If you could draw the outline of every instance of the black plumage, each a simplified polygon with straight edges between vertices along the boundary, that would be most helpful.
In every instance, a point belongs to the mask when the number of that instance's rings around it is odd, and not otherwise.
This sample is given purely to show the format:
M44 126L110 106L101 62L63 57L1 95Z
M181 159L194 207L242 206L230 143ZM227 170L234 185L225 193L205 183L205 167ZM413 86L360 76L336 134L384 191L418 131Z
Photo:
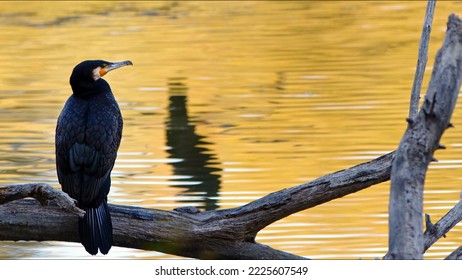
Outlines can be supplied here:
M85 217L79 220L79 232L80 240L87 252L93 255L98 254L98 250L106 255L112 246L112 224L107 205L107 196L109 192L111 183L110 174L115 162L122 135L123 121L118 105L111 91L109 84L101 77L108 72L126 65L133 65L130 61L115 63L99 60L89 60L78 64L73 70L70 80L73 93L67 101L58 119L55 140L57 175L63 190L78 202L78 206L86 212Z

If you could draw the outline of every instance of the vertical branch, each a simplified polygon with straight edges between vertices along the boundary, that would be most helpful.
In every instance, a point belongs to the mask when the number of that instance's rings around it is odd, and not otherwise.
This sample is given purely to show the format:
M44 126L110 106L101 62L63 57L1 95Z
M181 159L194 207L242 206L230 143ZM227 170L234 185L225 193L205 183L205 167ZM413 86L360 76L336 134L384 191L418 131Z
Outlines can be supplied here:
M417 115L420 96L421 87L428 58L428 47L431 30L432 23L434 11L436 4L436 0L429 0L427 4L426 12L422 31L422 35L420 40L416 70L411 95L410 103L409 118L413 118Z
M429 163L434 160L433 153L440 146L439 142L443 133L450 125L450 119L456 103L462 79L462 21L456 16L452 14L449 18L446 36L442 47L437 54L429 86L421 109L415 118L409 120L409 125L399 145L392 167L389 212L389 251L385 259L422 259L424 246L423 237L423 193L425 176Z

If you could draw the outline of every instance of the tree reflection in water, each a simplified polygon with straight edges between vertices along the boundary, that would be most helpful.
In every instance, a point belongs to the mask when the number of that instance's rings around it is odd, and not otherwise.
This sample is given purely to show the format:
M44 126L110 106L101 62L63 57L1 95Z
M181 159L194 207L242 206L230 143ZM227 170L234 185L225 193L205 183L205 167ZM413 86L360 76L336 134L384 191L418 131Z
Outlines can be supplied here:
M187 94L188 88L186 84L186 78L170 78L168 83L169 103L169 108L168 118L166 122L166 138L168 149L169 158L182 160L181 161L169 163L172 165L174 174L176 176L175 181L184 182L184 184L173 185L184 189L183 195L192 197L188 201L197 204L199 208L207 210L214 210L218 208L217 203L217 198L221 182L220 168L214 167L218 165L216 157L208 147L212 143L204 141L205 136L198 135L196 132L194 121L188 114L187 107Z

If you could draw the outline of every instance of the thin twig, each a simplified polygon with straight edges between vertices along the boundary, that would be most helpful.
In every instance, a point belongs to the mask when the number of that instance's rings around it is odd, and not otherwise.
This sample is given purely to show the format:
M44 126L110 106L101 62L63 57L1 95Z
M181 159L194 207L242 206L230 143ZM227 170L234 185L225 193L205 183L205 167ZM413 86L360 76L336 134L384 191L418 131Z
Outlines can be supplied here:
M415 75L411 96L410 103L409 118L413 119L416 115L418 111L420 96L421 87L428 58L428 47L433 17L434 12L436 4L436 0L429 0L427 6L420 42L419 49L418 57Z

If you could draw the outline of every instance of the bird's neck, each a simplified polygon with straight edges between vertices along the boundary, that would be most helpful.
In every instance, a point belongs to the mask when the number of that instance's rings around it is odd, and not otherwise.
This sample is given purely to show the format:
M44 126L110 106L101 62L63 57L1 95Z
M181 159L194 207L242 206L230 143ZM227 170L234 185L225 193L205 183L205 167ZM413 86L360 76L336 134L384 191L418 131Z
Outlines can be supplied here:
M73 91L73 95L79 98L89 98L93 96L100 95L112 95L111 89L108 83L103 79L98 79L97 81L89 83L80 83L76 85L71 85Z

